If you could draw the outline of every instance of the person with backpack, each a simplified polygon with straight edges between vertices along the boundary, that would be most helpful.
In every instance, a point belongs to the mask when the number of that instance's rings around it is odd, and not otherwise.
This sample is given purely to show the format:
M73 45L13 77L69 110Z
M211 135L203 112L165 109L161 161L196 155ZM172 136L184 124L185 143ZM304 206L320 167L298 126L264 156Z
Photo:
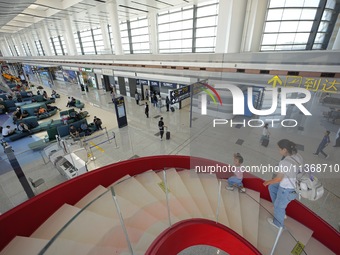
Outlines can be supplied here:
M102 123L101 119L96 117L95 115L94 118L93 122L95 125L98 131L99 130L103 130L102 125L101 127Z
M281 156L284 156L284 159L280 161L278 168L278 172L276 176L271 180L265 181L263 185L268 187L271 199L274 206L274 218L268 218L267 221L272 225L277 228L284 228L284 220L286 216L286 208L290 202L297 198L296 185L296 177L300 167L304 165L303 159L301 155L297 153L296 144L286 139L281 139L277 144L279 148L279 152Z

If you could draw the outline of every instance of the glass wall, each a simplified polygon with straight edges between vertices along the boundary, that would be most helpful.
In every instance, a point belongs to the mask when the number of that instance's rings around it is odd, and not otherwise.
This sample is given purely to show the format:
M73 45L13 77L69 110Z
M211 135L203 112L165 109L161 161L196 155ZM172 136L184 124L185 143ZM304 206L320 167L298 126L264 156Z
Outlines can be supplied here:
M158 29L159 53L177 53L184 52L191 53L193 50L193 6L190 6L182 8L178 8L164 12L159 13L157 17Z
M99 27L92 29L94 45L96 54L102 54L100 53L104 52L104 43L101 28Z
M325 39L325 37L329 27L335 5L335 0L270 0L268 8L262 41L261 51L299 50L314 49L321 49ZM316 35L313 31L317 31Z
M55 55L65 55L67 54L66 49L65 42L63 36L58 36L51 38L50 45L53 50Z
M203 3L197 4L196 24L195 43L195 47L194 52L215 52L216 40L218 13L219 6L217 0L205 2Z
M126 54L130 54L130 45L128 29L127 21L123 22L120 22L120 26L121 38L123 52Z
M91 54L96 54L93 38L91 29L87 29L89 30L80 31L80 33L79 33L82 46L83 53L84 55Z
M183 8L179 8L159 13L157 17L158 29L159 51L160 53L203 52L215 52L218 12L219 5L217 0L212 0L192 6L188 6Z
M44 56L45 54L43 50L43 48L40 40L36 40L34 41L37 49L37 52L39 56Z
M147 17L141 17L139 18L132 19L130 20L130 24L131 40L133 53L150 53L150 43L149 36L148 21Z

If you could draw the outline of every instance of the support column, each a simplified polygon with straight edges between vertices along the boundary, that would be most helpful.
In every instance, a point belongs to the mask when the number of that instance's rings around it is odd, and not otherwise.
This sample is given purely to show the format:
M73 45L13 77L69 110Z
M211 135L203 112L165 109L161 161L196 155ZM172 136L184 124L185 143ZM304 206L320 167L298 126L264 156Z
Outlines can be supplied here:
M101 29L102 35L104 46L104 52L100 53L103 54L112 54L112 51L109 38L109 34L108 25L107 23L102 21L100 24L101 25Z
M268 4L268 0L248 0L246 18L245 17L244 31L242 41L241 52L259 52L260 50L261 41L264 28Z
M107 4L110 17L112 33L112 35L114 43L115 55L120 55L124 54L123 51L121 39L121 35L120 31L118 15L117 4L116 0L113 0L113 2Z
M159 52L158 42L157 23L157 13L155 12L149 12L148 16L149 32L150 48L150 52L153 54L158 54Z
M45 56L51 56L52 54L50 47L48 34L46 32L45 27L44 27L40 29L40 37L43 48L43 50L45 54Z
M220 1L219 6L219 13L218 18L217 32L216 53L235 53L240 52L241 45L243 32L244 23L244 19L246 12L247 0L226 0L224 1Z
M70 18L67 18L63 20L65 31L64 37L66 49L67 50L67 54L72 56L73 55L78 55L74 38L72 31L71 32L72 27L71 22L69 19Z
M340 50L340 28L339 28L334 42L333 45L332 50Z

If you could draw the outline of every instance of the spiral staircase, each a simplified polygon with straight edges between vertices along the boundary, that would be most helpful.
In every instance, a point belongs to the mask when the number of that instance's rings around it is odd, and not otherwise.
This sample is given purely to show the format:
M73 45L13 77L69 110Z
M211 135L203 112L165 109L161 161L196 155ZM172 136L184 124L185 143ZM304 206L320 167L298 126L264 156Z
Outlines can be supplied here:
M144 169L136 173L128 169L134 165L122 165L111 169L117 178L103 175L95 179L102 179L102 185L98 185L90 179L101 172L109 172L110 166L84 175L70 181L75 183L82 182L78 185L80 194L75 195L77 189L69 183L63 184L34 198L14 211L1 216L0 223L4 230L10 226L9 221L17 218L18 222L11 224L20 226L20 222L29 225L28 221L34 217L43 218L28 227L28 231L12 231L13 238L8 238L8 243L3 242L3 248L0 255L74 254L165 254L158 247L166 245L167 254L177 254L183 247L177 244L165 243L168 232L180 227L182 223L198 222L206 226L218 227L220 230L227 229L236 239L244 244L241 249L241 244L227 247L229 239L218 240L221 236L207 236L210 232L206 227L205 237L199 241L206 240L206 244L212 244L208 240L214 241L216 246L231 254L297 254L328 255L337 253L336 246L328 247L312 235L314 231L291 217L289 211L285 223L286 227L279 237L274 252L273 247L279 231L267 222L267 218L272 216L273 206L260 192L252 189L253 180L249 180L249 186L245 178L246 193L240 193L237 189L230 191L225 189L226 181L213 174L205 173L197 173L193 170L171 168L159 171L145 170L149 163L141 161ZM189 227L189 235L175 234L177 241L183 243L190 239L190 244L195 243L196 232ZM22 220L19 215L29 207L35 208ZM64 193L56 194L54 198L45 193L57 193L66 188ZM339 237L335 230L328 226L335 239ZM176 165L173 160L168 159L166 165ZM74 193L63 200L61 196L66 196L70 191ZM80 187L84 185L90 186L86 189ZM50 213L43 212L47 207ZM36 208L39 203L42 208ZM123 175L128 172L132 175Z

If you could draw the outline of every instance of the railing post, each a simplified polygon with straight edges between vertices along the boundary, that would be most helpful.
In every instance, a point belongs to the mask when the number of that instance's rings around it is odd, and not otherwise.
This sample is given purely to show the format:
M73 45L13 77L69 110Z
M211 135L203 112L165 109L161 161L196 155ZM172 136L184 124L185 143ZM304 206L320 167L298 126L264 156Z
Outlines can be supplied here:
M270 255L274 255L275 250L278 243L280 237L283 231L283 227L280 227L275 241L272 249Z
M134 253L132 247L127 231L122 214L115 194L114 188L112 185L111 190L111 192L117 211L120 221L125 237L131 254L134 255Z
M219 212L219 210L221 202L221 188L222 184L220 179L219 181L218 192L218 202L216 210L216 223L218 222Z
M170 228L172 226L170 213L169 200L168 188L166 175L166 171L164 169L163 172L163 177L165 189L166 201L167 206L168 218Z

